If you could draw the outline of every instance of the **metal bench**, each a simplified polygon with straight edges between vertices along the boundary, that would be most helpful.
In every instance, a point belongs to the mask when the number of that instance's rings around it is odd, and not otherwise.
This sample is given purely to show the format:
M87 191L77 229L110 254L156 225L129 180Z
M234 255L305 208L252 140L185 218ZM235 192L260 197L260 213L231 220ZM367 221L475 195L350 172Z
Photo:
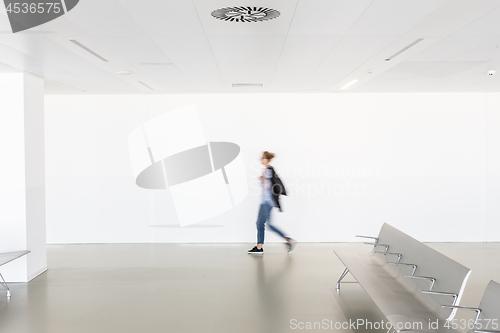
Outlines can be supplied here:
M352 275L389 321L396 332L412 331L435 332L461 332L456 330L445 327L447 320L451 320L455 316L466 282L471 271L467 268L393 227L385 223L381 229L378 237L356 236L374 240L366 243L374 247L370 253L355 253L351 251L339 250L334 251L346 268L337 283L336 289L340 293L340 287L348 273ZM438 327L430 327L429 322L438 322ZM447 308L441 305L454 306Z
M476 311L476 316L471 326L472 328L467 332L472 333L500 333L500 284L494 281L490 281L484 293L478 308L465 307L454 305L444 305L441 307L457 310L461 310Z
M16 251L18 252L0 253L0 266L1 266L30 253L30 251ZM0 283L4 288L6 291L6 296L10 298L10 290L1 273L0 274Z

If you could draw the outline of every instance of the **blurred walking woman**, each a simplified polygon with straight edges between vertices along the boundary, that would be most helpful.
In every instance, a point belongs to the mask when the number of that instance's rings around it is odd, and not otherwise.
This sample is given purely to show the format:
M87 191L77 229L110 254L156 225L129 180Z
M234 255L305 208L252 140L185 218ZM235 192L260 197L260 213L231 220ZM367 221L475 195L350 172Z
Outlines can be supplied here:
M275 154L265 151L261 158L261 162L265 167L260 178L263 188L263 194L256 225L257 225L257 245L248 251L249 254L263 254L263 249L265 230L265 223L267 222L269 229L275 232L285 239L288 253L292 252L295 246L295 241L291 238L287 236L280 230L271 224L271 211L273 207L277 207L282 212L279 202L279 195L286 195L285 189L281 181L271 165L270 166L270 161L274 158Z

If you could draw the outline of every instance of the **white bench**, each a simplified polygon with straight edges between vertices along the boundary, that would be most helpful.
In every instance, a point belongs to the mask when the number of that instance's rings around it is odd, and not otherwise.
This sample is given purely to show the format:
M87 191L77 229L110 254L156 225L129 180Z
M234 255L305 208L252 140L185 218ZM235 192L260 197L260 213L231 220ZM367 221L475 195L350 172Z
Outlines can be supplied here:
M385 223L381 229L378 237L357 236L374 239L369 244L373 246L373 250L368 253L355 253L351 251L339 250L334 251L346 268L337 283L338 292L345 276L350 272L353 276L389 321L396 332L411 331L438 332L459 332L461 331L446 328L444 324L455 316L457 308L446 308L441 305L457 306L461 299L466 282L470 273L469 269L391 226ZM438 322L438 327L429 328L429 322Z
M461 306L453 306L443 305L443 307L458 310L476 311L476 316L473 322L471 323L469 333L500 333L500 284L494 281L490 281L484 292L478 308L465 307ZM462 329L462 322L458 323L453 323L452 321L451 326L455 325Z
M30 251L16 251L18 252L0 253L0 266L1 266L30 253ZM10 297L10 290L2 275L0 274L0 283L4 288L6 291L7 297Z

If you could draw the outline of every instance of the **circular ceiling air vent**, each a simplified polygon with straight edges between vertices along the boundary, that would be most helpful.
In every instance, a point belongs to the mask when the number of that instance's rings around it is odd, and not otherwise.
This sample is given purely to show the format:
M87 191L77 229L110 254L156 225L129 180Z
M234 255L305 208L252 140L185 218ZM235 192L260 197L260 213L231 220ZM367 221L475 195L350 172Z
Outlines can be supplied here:
M227 7L214 10L211 14L214 17L221 20L233 22L255 22L269 20L279 17L280 13L279 11L273 9L262 7Z

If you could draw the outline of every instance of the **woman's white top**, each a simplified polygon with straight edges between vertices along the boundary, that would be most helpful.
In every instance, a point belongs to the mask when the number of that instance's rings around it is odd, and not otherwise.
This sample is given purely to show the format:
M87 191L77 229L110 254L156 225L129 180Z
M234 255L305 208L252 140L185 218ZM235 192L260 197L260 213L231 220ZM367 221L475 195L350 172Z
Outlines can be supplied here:
M271 205L273 208L275 205L275 203L272 197L271 190L272 183L271 185L272 170L267 168L266 169L264 173L263 192L262 202Z

